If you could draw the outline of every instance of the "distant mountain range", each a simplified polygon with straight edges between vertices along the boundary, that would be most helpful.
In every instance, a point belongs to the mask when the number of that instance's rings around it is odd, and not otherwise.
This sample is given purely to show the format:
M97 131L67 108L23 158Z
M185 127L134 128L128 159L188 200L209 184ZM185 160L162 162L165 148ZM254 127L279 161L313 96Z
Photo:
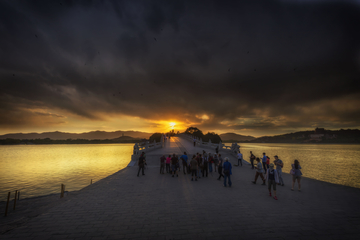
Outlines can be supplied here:
M225 142L225 141L227 142L232 141L236 142L237 141L251 141L257 138L250 136L246 136L233 133L224 133L219 135L222 141Z
M97 139L101 140L108 139L112 139L119 138L126 141L125 137L131 137L126 139L143 139L143 138L147 139L153 134L151 133L142 132L136 131L116 131L112 132L100 131L94 131L82 133L70 133L55 131L56 132L33 133L19 133L0 135L0 139L5 139L9 138L16 139L42 139L49 138L55 140L78 139L89 139L87 140Z

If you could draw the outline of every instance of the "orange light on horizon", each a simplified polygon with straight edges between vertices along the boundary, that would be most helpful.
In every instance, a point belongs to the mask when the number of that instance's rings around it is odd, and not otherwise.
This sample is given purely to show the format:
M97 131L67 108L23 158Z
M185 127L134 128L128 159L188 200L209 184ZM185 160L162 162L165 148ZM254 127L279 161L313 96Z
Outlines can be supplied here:
M173 128L174 130L174 128L176 124L177 123L171 122L169 124L172 130Z

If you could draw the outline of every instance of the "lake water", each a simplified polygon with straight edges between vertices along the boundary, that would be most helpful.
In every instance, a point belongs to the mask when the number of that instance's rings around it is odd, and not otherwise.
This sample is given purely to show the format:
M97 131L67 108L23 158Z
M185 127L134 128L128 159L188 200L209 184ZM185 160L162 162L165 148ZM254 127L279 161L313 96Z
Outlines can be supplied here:
M278 155L280 159L284 162L283 172L289 173L291 169L291 165L295 159L299 160L302 170L303 176L319 180L353 187L360 188L360 164L358 163L360 154L360 145L356 144L300 144L258 143L254 144L248 143L239 143L241 152L245 160L249 161L251 150L255 156L261 158L264 151L270 158L270 162L275 161L274 156ZM231 144L227 144L226 145L231 146Z
M5 201L8 191L12 191L12 197L15 190L21 190L21 198L39 196L54 193L59 193L61 184L66 184L66 191L78 190L90 184L91 179L95 182L112 174L126 167L130 161L133 148L133 144L81 144L77 145L30 145L0 146L0 201ZM270 162L274 160L274 155L278 155L284 162L283 172L289 173L293 159L298 159L302 168L303 175L310 178L360 188L360 166L357 162L360 154L360 145L312 144L261 144L239 143L245 160L249 160L249 151L253 151L256 157L261 157L263 151L271 157Z
M72 145L0 145L0 201L4 201L7 197L7 192L11 191L13 196L15 190L20 190L20 197L24 198L45 195L53 193L60 193L60 185L65 183L66 191L71 191L78 190L90 184L91 179L95 182L112 174L126 167L130 161L133 148L133 144L76 144Z

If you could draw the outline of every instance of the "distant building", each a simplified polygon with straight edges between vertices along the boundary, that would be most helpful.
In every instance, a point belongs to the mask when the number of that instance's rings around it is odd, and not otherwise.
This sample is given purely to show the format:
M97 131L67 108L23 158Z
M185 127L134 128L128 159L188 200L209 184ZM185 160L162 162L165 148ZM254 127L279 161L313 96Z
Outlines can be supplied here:
M310 134L310 140L314 140L318 141L322 140L322 138L326 135L324 134Z

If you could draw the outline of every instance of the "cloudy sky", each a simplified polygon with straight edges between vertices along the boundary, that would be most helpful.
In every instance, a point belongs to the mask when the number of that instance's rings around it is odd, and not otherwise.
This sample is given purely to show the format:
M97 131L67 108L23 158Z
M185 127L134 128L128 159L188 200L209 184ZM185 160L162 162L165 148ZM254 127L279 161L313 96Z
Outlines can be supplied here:
M137 1L84 0L32 1L0 0L0 133L60 131L81 132L96 130L135 130L151 132L170 130L170 122L176 123L175 129L182 130L188 126L196 126L204 131L229 132L256 136L271 135L323 127L330 129L360 128L360 1L282 0L217 1L213 0L199 1Z

